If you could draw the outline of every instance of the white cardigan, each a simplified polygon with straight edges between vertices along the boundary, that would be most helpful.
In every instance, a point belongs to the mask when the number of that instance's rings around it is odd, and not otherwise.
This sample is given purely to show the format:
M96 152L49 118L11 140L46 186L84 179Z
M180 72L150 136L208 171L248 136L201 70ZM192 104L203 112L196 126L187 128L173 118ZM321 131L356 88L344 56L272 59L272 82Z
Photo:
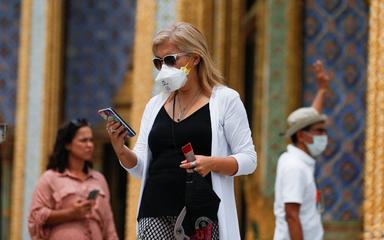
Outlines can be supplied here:
M211 156L232 156L237 160L238 166L238 170L235 176L250 174L256 170L257 160L255 149L253 143L245 109L238 93L232 89L224 86L218 86L213 89L210 99L210 111L212 134L212 143ZM214 190L221 200L218 213L219 227L220 240L233 240L240 239L234 191L234 176L226 176L211 172L212 184ZM151 158L151 152L148 146L148 136L152 128L155 118L169 96L169 94L162 94L162 93L153 97L146 106L143 115L138 139L133 149L137 156L137 165L130 169L125 169L136 178L142 178L139 203L140 204L143 191L145 184L147 172Z

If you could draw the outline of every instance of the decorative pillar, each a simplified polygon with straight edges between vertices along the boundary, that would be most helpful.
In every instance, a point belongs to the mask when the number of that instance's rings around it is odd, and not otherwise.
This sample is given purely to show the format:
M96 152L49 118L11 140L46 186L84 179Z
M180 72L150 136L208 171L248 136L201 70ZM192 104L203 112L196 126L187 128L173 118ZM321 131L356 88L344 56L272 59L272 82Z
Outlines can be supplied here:
M281 152L285 150L286 140L279 134L285 130L285 120L290 111L299 106L300 98L301 66L301 13L302 5L297 1L286 1L270 0L257 2L251 11L254 15L256 36L255 41L255 81L253 90L255 97L253 101L254 110L252 118L253 122L252 132L258 156L258 166L255 174L246 178L245 185L248 221L246 239L272 239L274 230L273 200L276 164Z
M384 127L384 66L384 33L382 30L384 26L384 0L370 1L369 37L368 44L368 65L367 94L366 141L365 146L366 150L365 157L365 181L364 185L365 193L364 203L363 207L364 211L364 231L363 238L368 240L384 238L384 190L383 192L384 184Z
M47 17L46 26L45 64L44 75L44 89L42 103L43 101L42 134L42 138L43 143L41 146L41 154L42 158L40 162L41 172L45 170L49 155L53 148L57 130L59 126L59 120L63 114L61 106L63 83L63 45L64 25L63 21L64 11L64 0L48 0L47 4L46 19Z
M22 232L20 228L20 223L22 223L23 213L24 187L24 164L27 139L27 116L28 94L28 87L29 89L28 79L30 76L29 68L30 66L30 62L29 58L31 50L31 32L32 0L23 0L21 7L21 16L19 60L18 75L16 104L17 104L15 127L14 161L13 170L12 198L11 213L11 224L10 239L21 240Z
M132 106L129 121L132 125L134 129L139 129L142 115L146 104L151 97L153 82L152 77L153 66L151 60L153 55L152 52L152 39L155 32L156 8L157 6L156 1L150 0L142 0L137 1L135 34L133 54L132 90L131 95ZM128 174L128 181L127 190L128 194L127 201L126 224L125 239L136 239L136 222L138 201L140 190L140 180L137 180ZM131 142L136 142L137 138L136 136Z
M52 145L57 125L59 106L59 89L61 61L61 47L60 42L62 31L61 23L62 5L62 0L57 1L35 0L23 0L21 7L21 22L19 58L16 114L14 159L11 214L11 232L10 239L30 239L27 227L31 196L39 177L50 147Z

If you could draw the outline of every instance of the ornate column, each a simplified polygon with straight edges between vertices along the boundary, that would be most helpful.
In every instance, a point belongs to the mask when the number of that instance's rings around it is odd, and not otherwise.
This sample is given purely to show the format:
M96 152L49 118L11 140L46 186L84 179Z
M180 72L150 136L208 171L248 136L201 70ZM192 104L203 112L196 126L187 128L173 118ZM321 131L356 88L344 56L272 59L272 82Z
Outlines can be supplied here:
M63 21L64 11L64 0L49 0L47 3L46 19L47 17L46 28L46 43L45 47L46 51L45 56L44 83L43 104L43 113L42 117L43 121L42 134L42 140L44 143L41 147L41 154L42 158L40 162L41 172L45 170L49 154L52 149L56 137L56 133L59 126L59 119L63 119L61 117L62 112L61 106L63 83L63 43L64 25Z
M62 1L30 0L23 0L21 7L21 22L19 60L17 91L14 161L12 193L11 220L11 232L10 239L29 239L27 225L31 196L40 174L53 141L57 124L59 105L59 89L61 61L61 46L60 42L62 31L61 25Z
M364 239L370 240L375 239L383 239L384 235L384 190L383 192L384 184L384 116L384 67L384 33L382 30L384 26L384 0L370 1L369 39L368 44L368 54L367 113L366 142L365 146L366 150L365 156L366 160L365 165L365 182L364 218Z
M25 152L27 121L27 113L26 109L27 103L28 81L29 73L28 71L29 67L30 41L31 27L30 29L31 9L31 0L24 0L21 5L20 38L19 63L17 87L17 95L16 104L18 108L16 112L15 131L14 160L13 169L12 199L11 208L11 221L10 238L16 240L21 239L20 222L22 222L22 217L23 213L22 211L24 184L23 175Z
M131 95L132 106L129 121L132 125L133 128L139 130L141 118L146 104L150 98L153 84L152 77L152 73L153 69L151 61L152 57L152 40L155 30L156 8L157 6L156 1L150 0L142 0L137 2L135 35L133 54L132 90ZM125 239L136 239L136 223L138 200L140 189L140 181L135 179L128 174L128 182L127 189L128 194L127 201L126 224ZM131 142L136 142L137 138L135 137Z
M251 11L253 15L256 34L255 39L255 73L253 109L253 126L252 130L258 157L258 165L256 173L246 179L245 184L247 207L247 239L253 239L259 237L264 240L273 238L274 227L273 200L276 165L280 153L285 150L286 140L278 134L285 130L285 120L290 111L298 106L300 100L299 96L301 77L301 16L302 4L298 1L283 1L271 0L257 2Z
M285 139L279 137L279 132L284 130L285 119L289 108L294 108L300 98L287 102L287 95L298 91L300 71L298 50L300 46L297 38L299 30L297 26L300 19L298 3L279 1L257 1L249 14L244 14L245 1L228 0L222 1L197 1L192 6L188 1L182 0L179 3L179 20L188 21L201 28L211 46L212 53L229 86L239 91L241 95L245 98L244 90L245 86L244 77L244 31L255 31L254 82L253 92L255 97L252 104L254 109L253 114L253 135L258 154L258 168L255 174L237 179L236 185L242 187L246 198L244 207L239 203L239 215L242 207L246 210L247 219L246 234L247 238L251 239L261 236L266 239L272 238L274 228L272 202L275 166L278 156L285 144ZM249 21L255 21L253 30L246 25ZM282 44L282 39L289 39Z

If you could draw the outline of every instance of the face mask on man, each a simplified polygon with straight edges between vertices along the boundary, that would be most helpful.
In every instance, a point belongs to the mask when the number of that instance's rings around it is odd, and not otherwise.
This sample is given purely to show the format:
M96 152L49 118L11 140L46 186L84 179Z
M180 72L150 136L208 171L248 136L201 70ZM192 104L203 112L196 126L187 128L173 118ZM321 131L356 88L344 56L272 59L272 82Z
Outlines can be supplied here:
M328 139L327 135L314 135L313 138L313 143L307 144L309 143L305 143L311 156L315 157L320 155L325 149L327 145L328 141Z
M185 84L187 80L187 76L191 70L187 68L188 63L186 66L180 68L180 69L173 67L168 66L165 64L163 64L162 67L155 80L155 84L159 85L162 92L169 93L177 90L183 87Z

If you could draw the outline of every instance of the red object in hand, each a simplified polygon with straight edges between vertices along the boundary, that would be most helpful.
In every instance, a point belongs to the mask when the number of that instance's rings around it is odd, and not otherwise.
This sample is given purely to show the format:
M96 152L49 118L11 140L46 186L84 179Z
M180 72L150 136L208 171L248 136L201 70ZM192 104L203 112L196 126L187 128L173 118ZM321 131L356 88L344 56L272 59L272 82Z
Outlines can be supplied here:
M187 144L182 147L182 151L184 154L184 155L188 161L188 162L192 162L195 161L195 158L193 150L191 143L189 143Z
M187 144L182 147L182 151L183 151L185 157L190 164L191 162L195 161L195 157L191 143L189 143ZM193 173L193 169L187 169L188 174L189 173Z

